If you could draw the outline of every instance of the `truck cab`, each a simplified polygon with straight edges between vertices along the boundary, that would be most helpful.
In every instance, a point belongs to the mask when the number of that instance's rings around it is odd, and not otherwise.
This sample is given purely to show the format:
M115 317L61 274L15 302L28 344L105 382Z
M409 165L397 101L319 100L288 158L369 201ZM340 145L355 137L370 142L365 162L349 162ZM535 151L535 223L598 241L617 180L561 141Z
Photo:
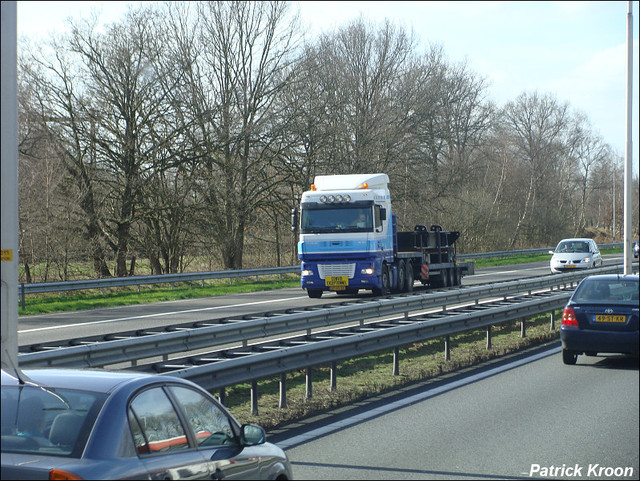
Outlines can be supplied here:
M306 289L310 297L319 298L325 290L354 293L361 289L370 289L376 291L383 281L382 276L384 264L393 262L394 250L394 225L392 218L390 195L388 187L389 179L386 174L356 174L343 175L316 176L310 191L304 192L301 199L299 215L299 229L298 256L301 261L301 287Z

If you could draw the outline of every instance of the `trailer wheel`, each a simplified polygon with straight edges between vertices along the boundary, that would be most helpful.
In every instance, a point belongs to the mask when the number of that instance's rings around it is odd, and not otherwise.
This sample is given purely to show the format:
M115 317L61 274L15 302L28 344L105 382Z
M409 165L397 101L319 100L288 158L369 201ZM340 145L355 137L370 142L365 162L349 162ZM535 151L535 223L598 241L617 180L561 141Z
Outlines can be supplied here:
M406 265L406 272L405 291L409 293L413 292L414 282L414 275L413 266L411 262L407 262Z
M323 290L321 289L307 289L307 293L309 298L311 298L318 299L322 297Z
M441 270L441 272L439 278L439 287L445 288L448 287L448 283L449 277L448 270L444 269L446 270Z

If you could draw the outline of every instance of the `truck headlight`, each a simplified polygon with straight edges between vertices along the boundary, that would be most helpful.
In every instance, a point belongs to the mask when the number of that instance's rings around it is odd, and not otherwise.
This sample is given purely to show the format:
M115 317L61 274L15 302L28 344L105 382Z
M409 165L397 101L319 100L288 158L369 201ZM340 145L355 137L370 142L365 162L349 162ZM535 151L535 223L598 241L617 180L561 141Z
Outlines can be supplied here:
M375 269L371 267L367 267L369 268L364 268L361 270L361 274L366 275L372 275L375 273Z
M301 271L301 276L313 276L313 271L311 270L306 269Z

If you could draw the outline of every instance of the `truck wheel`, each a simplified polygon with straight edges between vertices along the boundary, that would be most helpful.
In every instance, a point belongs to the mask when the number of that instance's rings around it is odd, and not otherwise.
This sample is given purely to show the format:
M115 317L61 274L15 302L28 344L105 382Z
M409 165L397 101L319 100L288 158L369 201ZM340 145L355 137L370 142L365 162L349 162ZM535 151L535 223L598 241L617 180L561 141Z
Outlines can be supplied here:
M405 288L406 292L410 293L413 292L414 278L413 266L411 262L406 263L406 273Z
M388 295L390 282L389 275L389 271L388 267L385 263L382 268L381 283L381 288L374 288L372 293L376 296L384 296Z
M406 265L404 260L400 260L398 264L397 279L397 286L395 291L400 293L405 292L406 288Z
M318 299L322 297L323 290L321 289L307 289L307 293L309 298L311 298Z

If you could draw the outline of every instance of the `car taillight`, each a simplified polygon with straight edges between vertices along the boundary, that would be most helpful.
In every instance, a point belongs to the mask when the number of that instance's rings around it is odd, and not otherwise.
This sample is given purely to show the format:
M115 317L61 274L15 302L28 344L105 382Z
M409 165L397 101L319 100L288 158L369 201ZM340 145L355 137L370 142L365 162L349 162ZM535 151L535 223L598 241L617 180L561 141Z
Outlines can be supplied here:
M75 474L70 472L57 469L51 469L49 472L49 480L82 480L83 478Z
M571 307L567 307L564 311L562 319L562 325L569 326L573 326L578 327L578 324L576 316L574 311Z

